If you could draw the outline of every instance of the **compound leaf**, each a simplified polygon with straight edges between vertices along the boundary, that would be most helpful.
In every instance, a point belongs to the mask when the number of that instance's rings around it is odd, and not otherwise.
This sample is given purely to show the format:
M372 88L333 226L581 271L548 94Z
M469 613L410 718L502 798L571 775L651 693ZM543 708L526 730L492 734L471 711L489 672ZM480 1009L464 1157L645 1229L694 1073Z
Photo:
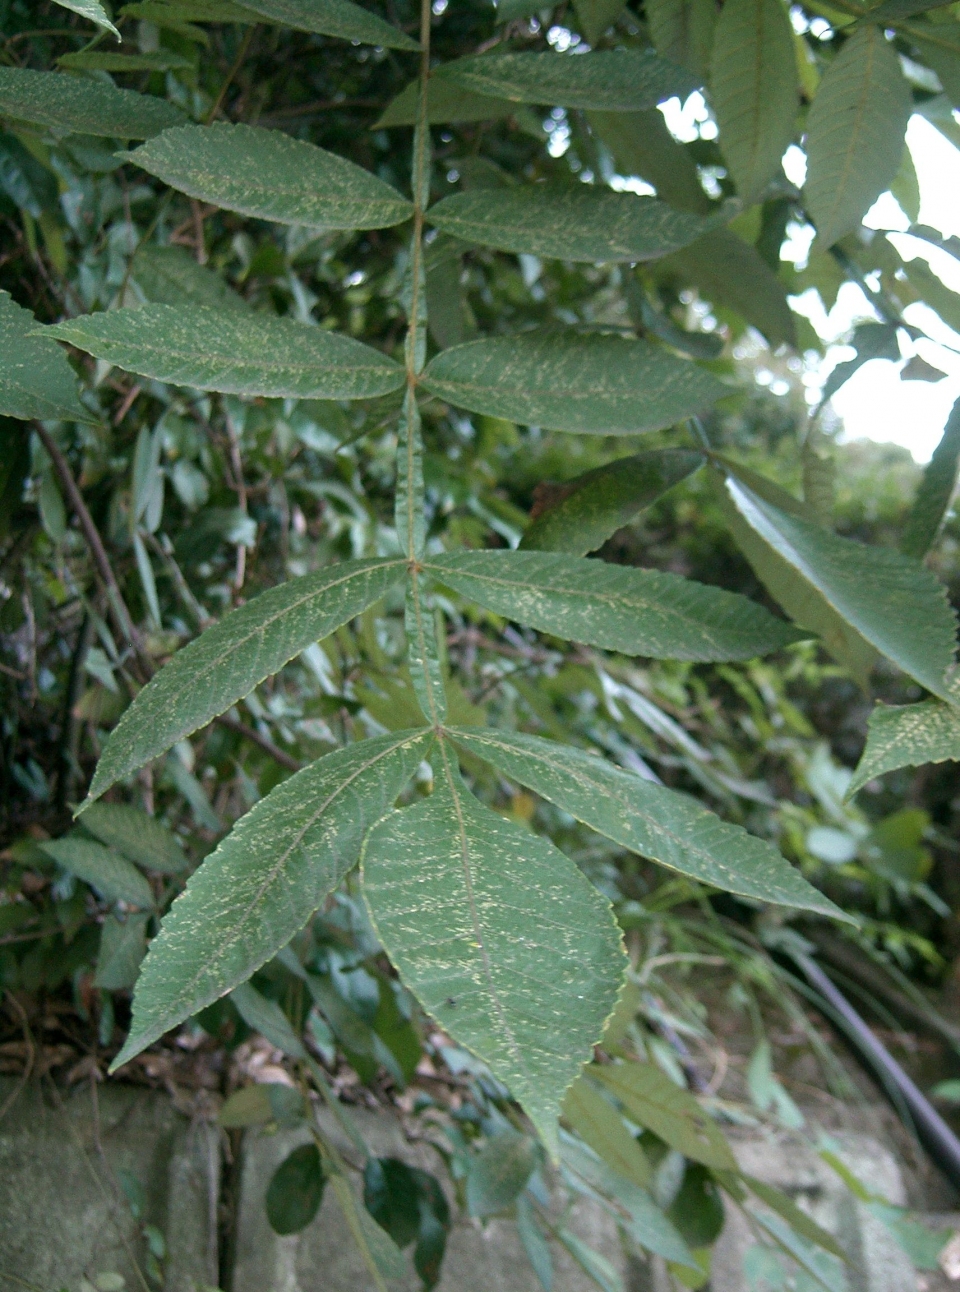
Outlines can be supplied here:
M822 79L808 117L806 150L809 164L803 196L822 246L830 246L856 227L874 201L893 181L899 169L906 127L911 109L911 95L893 46L888 43L881 28L871 24L861 27L831 62Z
M331 229L374 229L399 224L412 213L412 205L385 182L343 157L277 131L248 126L219 123L208 126L189 125L169 130L132 152L130 159L172 187L195 198L249 216L290 224Z
M661 428L707 408L729 392L725 386L708 372L648 342L611 335L560 333L529 333L471 341L438 354L426 368L421 382L430 392L471 411L558 430L603 434L628 434Z
M367 10L347 0L244 0L243 8L250 11L271 22L298 30L318 33L360 43L411 51L419 49L418 44L404 33Z
M441 582L497 613L552 635L633 655L701 661L748 659L772 651L804 635L747 598L673 575L553 553L497 551L473 551L430 558L426 566Z
M290 940L356 862L365 831L388 810L430 747L433 733L421 729L374 738L336 751L294 775L258 802L189 879L186 890L173 904L149 950L134 996L132 1030L114 1066L122 1065L170 1029L241 984Z
M112 784L160 754L247 695L257 684L307 647L340 627L383 596L403 576L404 564L397 559L372 559L342 563L271 588L232 612L178 652L138 695L112 732L97 767L87 802L97 798Z
M150 304L78 317L44 329L42 335L65 341L129 372L191 388L252 396L333 399L360 399L389 393L404 384L404 370L389 357L354 339L287 318L193 305L184 307Z
M782 155L792 140L799 100L793 33L787 13L780 0L726 0L717 22L712 55L710 96L718 122L722 151L744 203L755 201L780 168Z
M449 77L474 93L516 102L595 110L632 111L650 108L673 96L685 97L700 84L688 71L655 55L651 50L600 50L579 55L542 52L494 53L458 59L438 67L436 77Z
M521 1103L552 1154L557 1155L557 1119L565 1092L587 1060L616 1002L626 964L621 939L609 903L552 843L490 811L468 793L445 748L434 794L411 808L386 816L368 835L362 862L363 892L378 935L406 985L449 1034L481 1058Z
M901 549L906 555L919 559L924 557L935 541L950 505L957 482L958 464L960 460L960 399L954 405L945 425L942 437L925 471L909 515L901 543Z
M756 900L804 909L839 918L849 918L802 877L773 845L716 816L694 798L643 779L587 752L524 733L455 728L450 733L457 743L622 846L700 882Z
M869 719L866 747L848 788L848 797L869 781L889 771L904 767L947 761L960 761L960 681L954 679L949 687L952 704L937 699L903 706L876 705Z
M62 73L44 72L12 67L0 67L0 115L58 130L111 138L130 139L148 138L183 122L183 112L164 100L117 88L106 82Z
M24 420L49 419L92 420L79 401L75 377L65 354L45 337L32 335L37 325L33 315L15 302L7 292L0 290L0 353L4 357L0 366L0 414Z
M155 903L148 880L125 858L98 843L74 835L43 843L41 849L66 869L93 887L106 902L122 901L143 909L151 909Z

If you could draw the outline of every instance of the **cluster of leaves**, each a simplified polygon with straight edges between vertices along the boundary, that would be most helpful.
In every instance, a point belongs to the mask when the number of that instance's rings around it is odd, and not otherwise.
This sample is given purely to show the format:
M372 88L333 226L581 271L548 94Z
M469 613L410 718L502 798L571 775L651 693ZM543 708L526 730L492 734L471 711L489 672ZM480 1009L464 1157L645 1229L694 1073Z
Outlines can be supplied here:
M450 1150L451 1173L474 1215L513 1208L532 1264L547 1288L551 1234L605 1287L616 1275L544 1211L540 1148L611 1205L631 1243L665 1257L690 1287L705 1280L723 1192L756 1211L761 1230L822 1287L832 1278L802 1244L836 1245L741 1176L714 1121L627 1033L641 1002L627 991L621 934L688 900L726 892L743 918L766 906L844 919L851 897L870 910L878 943L890 902L938 904L928 884L930 820L895 812L878 822L843 799L889 770L960 757L954 620L943 585L921 561L939 535L956 480L960 415L952 416L897 546L835 533L831 463L814 428L791 440L803 497L772 479L755 436L724 432L745 399L735 348L754 328L776 347L810 340L787 296L814 285L828 306L845 278L864 286L880 320L857 329L854 359L831 384L896 345L904 308L921 298L950 323L957 304L935 276L859 223L890 184L915 218L903 136L911 108L951 132L960 31L952 12L836 4L825 18L772 1L576 5L576 19L518 3L393 13L394 24L345 0L148 0L112 17L97 3L66 5L102 27L92 42L80 21L45 29L9 0L0 81L3 212L11 232L0 311L6 631L16 653L3 682L35 702L5 721L3 770L14 842L7 864L38 883L0 908L6 986L54 988L71 977L85 1010L99 998L101 1040L113 1041L113 994L138 983L122 1064L192 1017L217 1034L223 1001L327 1089L321 1065L340 1050L363 1080L410 1081L432 1018L475 1073L475 1130ZM317 1131L278 1172L267 1209L281 1232L308 1223L329 1181L377 1280L388 1281L406 1244L425 1283L435 1281L449 1218L438 1184L366 1153L364 1209L332 1139ZM902 703L877 706L860 768L845 778L789 696L843 675L868 690L873 672ZM330 952L330 905L345 879L368 913L348 976ZM683 146L668 133L656 104L706 86L716 129ZM654 515L670 516L657 569L603 546ZM806 270L779 262L789 220L817 229ZM782 174L785 148L803 142L809 170L802 194ZM75 827L63 821L95 754L100 760ZM784 767L796 801L782 808L769 787ZM726 722L731 694L753 726ZM272 1101L266 1121L303 1116ZM602 1036L606 1060L581 1072ZM953 252L931 229L914 236Z

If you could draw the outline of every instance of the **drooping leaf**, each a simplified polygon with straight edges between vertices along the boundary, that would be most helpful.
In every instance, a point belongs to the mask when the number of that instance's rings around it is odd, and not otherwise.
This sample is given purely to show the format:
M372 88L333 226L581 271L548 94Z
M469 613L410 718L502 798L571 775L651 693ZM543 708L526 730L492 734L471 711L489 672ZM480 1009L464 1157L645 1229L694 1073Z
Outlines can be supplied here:
M699 80L705 80L708 72L718 12L711 0L648 0L645 10L652 40L658 54L664 58L686 68Z
M635 655L700 661L749 659L776 649L803 635L745 597L672 575L554 553L495 551L465 551L428 559L425 567L445 584L499 614L562 638Z
M901 542L901 551L910 556L921 560L934 544L951 502L956 487L960 454L960 399L954 405L945 425L942 437L926 469L910 512Z
M737 1169L730 1147L718 1127L690 1093L678 1086L653 1063L624 1062L605 1065L592 1064L587 1070L590 1077L599 1081L618 1098L631 1120L652 1131L668 1144L693 1160L715 1169Z
M438 354L425 369L421 383L432 393L471 411L558 430L603 434L626 434L661 428L709 407L728 392L726 387L706 371L647 342L611 335L583 335L540 332L476 340Z
M594 1085L582 1076L568 1089L563 1106L563 1115L586 1143L614 1170L626 1179L643 1188L649 1187L652 1177L650 1165L641 1147L608 1099L601 1094Z
M165 100L117 88L105 82L62 73L42 72L22 68L0 67L0 115L63 131L122 139L139 139L148 138L183 121L183 113Z
M701 184L696 165L689 153L671 135L661 113L654 108L642 112L626 113L605 111L588 113L588 120L591 127L610 151L621 174L639 176L654 185L660 198L680 210L702 215L710 214L712 204Z
M429 210L428 220L437 227L463 240L512 252L584 262L625 261L634 262L655 259L692 242L707 230L708 222L692 214L677 211L657 199L616 192L602 187L579 184L564 187L544 185L518 186L508 190L475 190L448 197Z
M329 634L373 604L403 576L404 564L396 559L374 559L343 563L290 581L268 590L235 610L178 652L139 694L111 734L94 775L88 802L100 796L114 782L145 764L250 693L255 686L311 644Z
M521 1194L515 1205L515 1220L517 1231L527 1257L543 1292L553 1292L553 1265L551 1248L536 1217L532 1203L527 1194Z
M0 366L0 414L22 420L47 419L92 420L78 399L76 379L64 353L46 338L32 335L36 325L33 315L17 304L7 292L0 290L0 353L3 357Z
M134 985L146 948L146 929L151 916L147 913L137 914L127 913L122 919L111 912L102 923L94 985L104 990L113 991L127 990Z
M369 11L347 0L244 0L244 7L270 22L301 30L382 47L412 51L419 49L418 44L404 33Z
M511 1206L525 1187L538 1162L536 1143L529 1137L510 1129L489 1139L480 1152L470 1160L465 1183L467 1210L472 1217L483 1217L504 1211Z
M3 131L0 135L0 190L18 207L38 219L47 211L55 210L59 202L59 192L56 176L49 168L41 164L16 136Z
M953 760L960 762L960 682L955 678L950 685L951 702L932 700L901 706L876 705L868 721L867 743L847 791L848 797L872 779L899 768Z
M275 1170L268 1185L265 1202L267 1218L274 1232L281 1235L294 1234L306 1228L314 1218L321 1204L326 1178L317 1144L309 1143L295 1148Z
M411 216L412 204L379 178L342 157L277 131L242 125L216 123L209 126L191 125L169 130L136 149L129 157L145 170L187 195L245 215L284 223L331 229L371 229L396 225Z
M622 846L700 882L756 900L805 909L838 918L849 917L808 883L774 846L721 819L691 797L639 777L583 750L523 733L453 727L450 734L456 742Z
M449 77L470 91L515 102L597 110L634 111L649 108L673 96L686 97L699 83L684 69L655 55L651 50L599 50L578 55L549 52L490 53L458 59L438 67L436 77Z
M100 844L73 835L41 844L42 850L66 869L93 887L106 902L123 901L144 910L154 906L153 893L147 880L126 858Z
M53 0L60 6L90 20L103 29L112 33L119 42L121 38L120 34L100 0Z
M381 736L334 752L282 783L250 810L192 876L184 893L174 902L151 946L134 998L134 1020L128 1040L114 1064L121 1065L179 1023L244 982L291 939L357 861L364 833L392 804L429 749L433 735L426 730Z
M147 243L138 250L133 260L132 277L148 302L171 305L195 304L222 310L248 311L249 307L244 299L225 282L221 275L208 266L200 265L185 247L176 245L162 246Z
M581 557L595 550L616 531L629 523L675 485L702 466L704 460L701 454L688 450L668 449L636 454L595 469L559 487L560 500L540 512L525 533L520 545L521 549L560 551Z
M137 54L116 53L108 51L90 51L63 55L57 61L59 67L72 71L103 71L113 73L160 72L193 68L191 60L170 51L161 51Z
M552 843L486 809L466 790L445 748L434 794L405 811L390 813L371 831L364 846L362 869L363 892L378 935L402 979L428 1012L455 1039L480 1057L521 1103L551 1152L557 1152L557 1119L564 1093L590 1054L615 1003L624 970L624 952L608 902Z
M791 1228L808 1240L844 1261L848 1259L844 1250L834 1237L819 1225L781 1190L763 1181L748 1175L741 1175L740 1178L757 1198L787 1221Z
M714 38L711 67L710 98L719 124L721 148L742 200L748 204L756 200L780 168L782 156L792 140L799 101L793 34L787 12L780 0L728 0L721 9Z
M857 226L876 198L890 185L898 171L912 99L893 46L888 43L880 26L864 25L846 43L825 71L808 117L806 149L809 167L803 196L823 247L832 245Z
M687 1243L694 1249L709 1247L718 1237L724 1226L725 1216L723 1201L712 1172L701 1164L687 1162L685 1166L682 1183L679 1191L667 1211L668 1218L672 1220Z
M278 1002L263 995L249 982L243 982L235 987L231 993L231 1001L248 1027L262 1035L272 1045L291 1058L302 1059L306 1056L306 1051L289 1018Z
M866 545L834 534L809 521L780 510L732 478L725 487L740 516L770 552L791 571L794 583L769 586L772 592L801 626L823 634L831 650L832 617L837 615L860 638L938 696L947 696L945 675L953 663L956 625L944 588L924 566L890 548ZM824 619L822 606L828 606L831 619Z
M432 75L428 83L427 116L428 124L458 123L494 119L510 115L516 111L516 105L508 100L474 93L465 89L455 81ZM377 129L415 125L417 120L419 93L419 79L408 84L387 106L373 128Z
M82 826L103 843L121 853L130 860L158 873L177 873L187 868L188 861L176 836L153 817L130 805L107 803L96 803L89 806L83 814Z

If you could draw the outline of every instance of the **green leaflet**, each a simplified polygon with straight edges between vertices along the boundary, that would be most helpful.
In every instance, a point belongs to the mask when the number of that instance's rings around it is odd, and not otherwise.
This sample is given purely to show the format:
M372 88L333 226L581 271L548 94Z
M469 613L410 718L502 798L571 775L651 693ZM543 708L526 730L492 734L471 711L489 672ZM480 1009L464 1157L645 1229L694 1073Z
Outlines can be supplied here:
M121 16L138 18L154 22L158 25L171 27L176 24L233 22L231 23L248 24L259 21L259 15L253 13L250 8L236 4L229 0L182 0L170 3L165 0L145 0L145 3L126 4L121 11Z
M214 309L199 305L179 307L157 304L82 316L44 329L40 335L65 341L129 372L192 388L253 396L334 399L359 399L388 393L404 385L404 370L389 357L351 338L287 318Z
M684 98L700 83L684 69L646 50L604 50L575 55L544 52L494 53L462 58L436 68L437 79L449 77L472 92L522 103L602 110L633 111L649 108L675 95Z
M476 190L448 197L429 210L428 218L433 225L463 240L513 252L585 262L624 261L632 262L656 259L697 239L710 227L708 222L693 214L676 211L659 200L582 184L563 187L537 184L505 190Z
M45 338L31 335L36 327L34 316L15 302L6 291L0 292L0 414L24 420L39 419L93 420L79 401L75 378L65 354Z
M587 115L592 130L610 150L621 173L625 175L638 175L653 184L662 199L678 209L704 215L710 214L712 204L700 182L696 165L689 153L671 135L661 114L655 109L635 113L592 112Z
M22 68L0 67L0 116L28 122L61 131L124 139L148 138L183 121L183 112L164 100L116 88L105 82L62 73L40 72Z
M110 19L109 14L99 0L53 0L59 6L83 16L114 35L119 42L121 38L120 34Z
M604 434L628 434L661 428L707 408L727 393L727 387L703 369L645 341L609 335L536 332L472 341L438 354L426 368L421 382L431 393L471 411L558 430Z
M658 571L619 566L555 553L504 551L464 551L427 559L424 567L440 581L494 612L552 635L632 655L702 661L751 659L806 636L745 597Z
M759 539L801 581L795 585L769 588L802 627L821 633L823 602L858 635L933 693L947 697L945 675L954 662L956 624L943 586L924 566L892 549L866 545L838 536L801 517L787 514L731 478L725 486L739 513Z
M153 817L129 805L109 803L96 803L89 806L84 813L82 826L103 843L121 853L130 860L159 873L177 873L186 869L189 863L176 836Z
M167 131L134 151L129 158L175 189L196 198L242 214L284 223L331 229L374 229L398 224L412 215L412 204L376 176L340 156L274 130L220 123L207 126L190 125Z
M148 302L171 305L197 304L220 310L250 310L246 301L225 282L222 276L208 266L200 265L185 247L176 245L162 246L146 243L137 252L132 263L132 277Z
M751 899L805 909L845 920L844 913L809 884L772 845L719 818L693 798L641 778L582 750L523 733L455 728L449 734L457 743L620 845L698 881Z
M582 1076L568 1089L563 1106L563 1116L589 1146L617 1173L642 1188L648 1188L652 1178L651 1168L645 1154L608 1099L601 1095L594 1085Z
M516 109L514 104L504 99L472 93L453 81L439 76L431 76L428 86L427 115L429 124L486 120L511 115ZM411 126L416 124L418 107L419 81L415 80L408 85L389 104L373 128L378 129L400 126Z
M901 542L901 550L909 556L922 559L935 542L955 490L960 458L960 399L949 414L941 439L926 469L910 512Z
M365 741L331 753L281 784L252 808L191 877L184 893L174 902L150 948L134 997L132 1029L113 1067L122 1065L173 1027L244 982L291 939L357 861L364 833L392 804L430 747L434 735L424 730L394 734Z
M743 201L749 204L755 201L780 169L782 156L793 137L799 97L793 34L787 12L780 0L726 0L717 22L711 64L710 96L718 122L722 151Z
M869 20L874 23L889 23L909 18L922 13L945 6L950 0L883 0L883 2L869 11Z
M146 949L146 934L151 915L147 913L136 914L126 913L122 920L115 913L109 913L103 921L98 951L94 986L112 991L127 990L134 986Z
M347 0L244 0L243 8L249 10L270 22L306 31L371 45L410 51L419 50L419 45L405 34L367 10Z
M232 612L178 652L139 694L112 732L97 767L87 801L98 798L113 783L155 757L226 710L309 645L332 632L382 597L404 575L404 563L396 558L346 562L290 581L267 591Z
M718 11L711 0L647 0L645 10L652 40L659 55L686 68L701 81L706 80Z
M41 844L42 851L72 873L89 884L108 902L122 901L143 909L151 909L154 905L153 893L147 880L126 858L98 843L73 835Z
M405 811L390 813L371 831L363 848L362 890L379 937L406 985L449 1034L481 1058L520 1102L554 1157L558 1151L557 1120L565 1091L587 1061L616 1002L626 963L621 940L609 903L552 843L486 809L466 790L445 746L441 746L442 761L434 794Z
M468 1214L474 1217L484 1217L504 1211L513 1204L526 1185L535 1168L539 1165L536 1141L511 1129L489 1139L479 1153L471 1158L465 1182L465 1191Z
M948 761L960 761L960 679L954 678L949 687L950 703L934 700L902 706L888 706L879 702L870 715L866 746L847 790L848 798L870 780L898 768Z
M649 1062L626 1062L606 1065L591 1064L586 1072L599 1081L619 1099L629 1117L639 1125L651 1130L669 1145L693 1160L715 1169L736 1171L736 1164L729 1146L717 1126L689 1092L679 1087L654 1064Z
M595 550L618 529L626 525L676 484L703 465L705 459L698 453L689 450L667 449L640 453L602 466L558 487L559 500L536 516L520 543L520 549L560 551L580 557Z
M133 55L103 51L80 52L65 55L57 60L58 66L69 70L100 71L115 73L180 70L194 67L190 59L166 51Z
M905 131L911 108L911 97L896 54L879 27L867 24L858 30L827 68L809 113L806 148L809 163L803 199L816 226L821 246L830 246L859 225L861 219L880 193L889 187L899 169Z

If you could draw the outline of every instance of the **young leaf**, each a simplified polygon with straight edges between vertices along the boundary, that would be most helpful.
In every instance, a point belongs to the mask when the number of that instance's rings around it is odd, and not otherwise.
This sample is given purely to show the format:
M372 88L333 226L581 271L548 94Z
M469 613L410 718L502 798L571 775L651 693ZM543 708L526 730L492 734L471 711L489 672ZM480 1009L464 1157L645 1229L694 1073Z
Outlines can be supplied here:
M219 123L208 126L190 125L167 131L136 149L128 158L175 189L190 196L245 215L283 223L330 229L373 229L399 224L412 214L412 204L376 176L340 156L277 131L242 125Z
M728 393L728 389L708 372L647 342L611 335L582 335L560 332L484 338L440 353L427 365L421 383L432 393L470 411L558 430L603 434L630 434L665 427L706 408Z
M658 54L664 58L686 68L701 81L705 80L709 66L718 11L711 0L647 0L645 10L652 40Z
M500 118L515 113L516 107L509 100L469 92L455 81L432 75L428 83L427 118L428 124L460 123ZM415 125L417 120L419 97L419 79L410 83L389 103L373 129Z
M345 0L245 0L242 6L270 22L309 32L332 36L358 43L410 51L419 49L418 44L408 36L366 9Z
M651 1168L645 1154L612 1105L582 1074L568 1091L563 1104L563 1116L593 1150L614 1170L626 1179L643 1188L648 1188L652 1178Z
M538 1163L538 1154L534 1140L511 1129L490 1138L479 1153L471 1158L466 1177L465 1188L468 1213L474 1217L485 1217L506 1210L523 1190Z
M600 547L604 541L654 503L675 485L703 465L704 457L690 450L667 449L647 452L620 459L593 470L559 487L560 500L538 514L524 535L519 548L546 551L559 551L580 557Z
M773 617L762 607L741 596L659 571L620 566L553 553L498 551L465 551L429 559L425 567L446 585L495 612L556 636L633 655L703 661L750 659L803 637L792 626Z
M780 169L782 156L792 140L799 101L793 34L787 12L780 0L728 0L721 9L715 32L711 67L710 96L719 127L721 148L740 196L747 205L756 201L770 180Z
M848 798L869 781L897 768L951 760L960 762L960 683L955 679L951 686L952 703L935 700L901 706L877 704L869 718L866 747L847 790Z
M809 910L843 919L845 914L804 879L771 844L721 819L692 797L645 780L585 751L523 733L453 727L450 733L455 742L622 846L700 882L756 900Z
M65 354L43 336L32 335L37 325L33 315L14 301L6 291L0 291L0 354L4 355L0 369L0 415L26 420L41 419L92 420L78 399L76 380Z
M926 469L910 512L901 542L901 550L907 555L921 560L934 544L951 502L956 487L960 452L960 399L954 405L945 425L942 437Z
M265 1203L268 1222L276 1234L284 1235L298 1233L310 1224L320 1207L326 1180L319 1151L315 1144L309 1142L294 1149L274 1171L267 1189Z
M208 266L200 265L185 247L177 245L161 246L147 243L138 250L132 262L132 277L147 301L159 304L174 305L195 304L219 310L248 311L250 307L244 299L226 283L219 273Z
M79 878L90 884L106 902L123 901L144 910L154 906L153 894L148 882L132 864L111 849L77 836L69 836L41 844L42 851Z
M138 695L111 734L95 772L87 802L97 798L116 781L151 760L250 693L256 685L310 645L349 621L385 594L403 576L404 564L395 558L346 562L287 582L265 592L232 612L178 652Z
M806 149L809 167L803 196L822 246L829 247L857 227L873 202L893 181L899 168L905 132L911 109L911 96L894 47L887 42L882 27L863 25L848 41L827 68L808 116Z
M158 873L179 873L189 865L176 836L153 817L129 805L106 803L97 803L89 806L83 814L82 826L103 843L121 853L130 860Z
M380 939L406 985L447 1032L481 1058L520 1101L553 1155L557 1153L557 1119L564 1093L590 1055L615 1004L625 965L621 939L608 902L552 843L490 811L468 793L445 748L434 794L405 811L388 814L370 833L364 846L362 876L364 896Z
M121 37L119 32L112 22L108 13L99 0L54 0L61 7L76 13L88 19L111 33L120 41Z
M693 214L676 211L659 200L582 184L563 187L537 184L504 190L476 190L448 197L430 209L427 217L433 225L463 240L511 252L585 262L623 261L634 262L656 259L697 239L710 227L709 222Z
M64 341L132 373L191 388L252 396L333 399L360 399L388 393L404 385L404 370L389 357L354 339L286 318L193 306L180 307L153 304L80 316L36 333Z
M890 548L865 545L834 534L799 516L790 515L764 500L734 479L728 479L726 488L739 513L762 543L788 568L798 583L770 588L797 622L814 632L822 631L824 604L862 639L935 694L948 699L945 676L954 659L956 623L944 588L931 573L915 561Z
M165 100L119 89L103 81L63 74L0 66L0 115L58 130L111 138L130 139L148 138L183 121L183 113Z
M132 1028L115 1066L122 1065L170 1029L244 982L291 939L356 862L365 831L390 807L428 750L434 737L427 731L407 732L367 740L334 752L286 780L252 808L191 877L184 893L174 902L150 948L134 999Z
M435 74L438 78L449 77L472 92L522 103L597 110L630 111L646 109L674 96L684 99L700 84L686 70L655 55L651 50L601 50L578 55L547 52L491 53L458 59L440 66Z
M628 1116L639 1125L651 1130L669 1145L693 1160L715 1169L736 1170L736 1164L726 1140L714 1122L690 1093L678 1086L653 1063L626 1062L604 1065L591 1064L587 1072L614 1094L623 1106Z

